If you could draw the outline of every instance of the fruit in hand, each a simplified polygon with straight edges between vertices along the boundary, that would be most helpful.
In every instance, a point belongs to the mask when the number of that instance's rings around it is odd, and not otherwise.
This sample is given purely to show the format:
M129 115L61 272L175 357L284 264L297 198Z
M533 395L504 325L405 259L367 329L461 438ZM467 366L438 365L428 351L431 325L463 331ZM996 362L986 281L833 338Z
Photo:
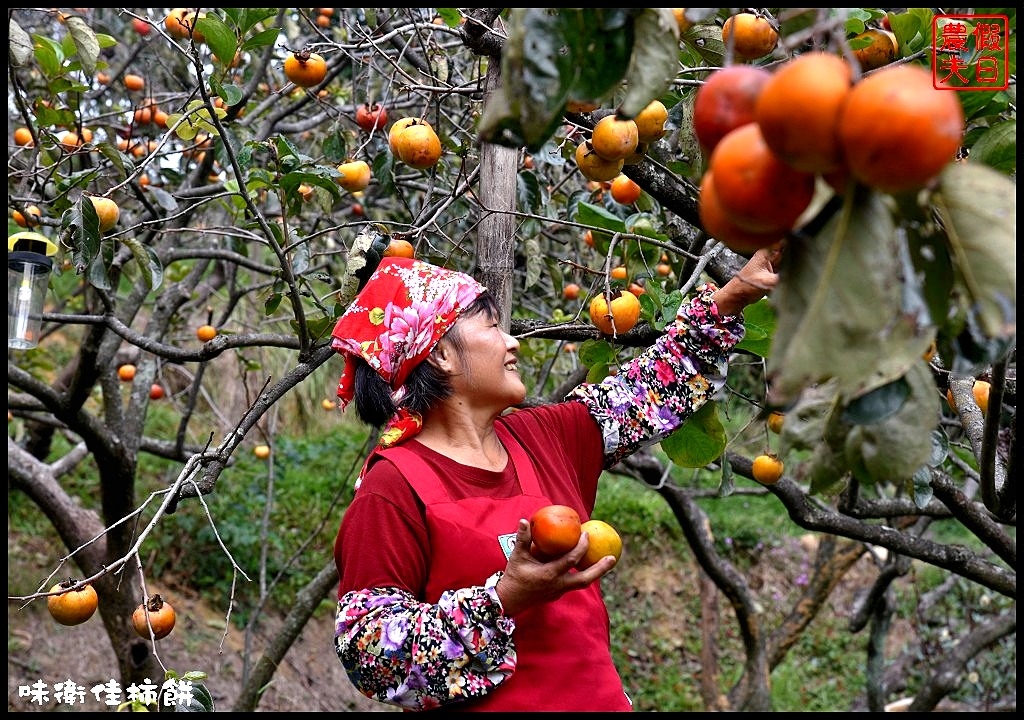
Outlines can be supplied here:
M536 511L530 519L530 526L533 546L544 556L559 556L573 549L579 541L582 531L581 521L576 510L566 505L553 504L543 507Z
M625 333L632 329L638 322L641 309L639 299L632 293L627 290L622 290L619 295L612 300L610 306L604 293L596 295L591 301L589 308L589 315L592 323L605 335L612 335Z
M59 595L51 595L47 597L47 608L52 617L60 624L70 626L81 624L88 620L94 613L98 606L98 596L96 590L90 585L85 585L79 589L69 590ZM56 592L73 587L75 582L70 579L65 582L57 584L50 588L50 592Z
M769 485L774 484L780 479L783 473L784 465L782 461L774 454L763 454L758 456L753 460L752 469L752 474L755 480L763 484Z
M132 614L132 625L139 636L146 638L150 638L150 626L154 639L161 639L165 637L173 630L176 620L176 612L170 604L163 600L159 594L155 594L145 603L140 604Z
M591 519L582 524L581 529L588 534L589 543L588 550L577 564L577 568L582 569L588 568L604 557L612 554L617 560L621 557L622 549L622 541L617 531L609 524L601 520Z
M320 54L303 51L289 55L284 62L284 71L287 78L297 86L308 88L320 84L326 76L327 72L326 62Z

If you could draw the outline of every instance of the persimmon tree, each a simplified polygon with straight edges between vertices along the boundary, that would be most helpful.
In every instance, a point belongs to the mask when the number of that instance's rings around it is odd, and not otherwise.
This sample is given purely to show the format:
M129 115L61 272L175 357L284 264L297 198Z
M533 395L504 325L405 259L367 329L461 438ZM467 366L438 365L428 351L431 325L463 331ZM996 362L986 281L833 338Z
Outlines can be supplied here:
M251 438L271 438L283 408L308 406L307 383L332 358L329 331L367 272L394 238L412 243L417 257L471 271L498 295L510 330L523 340L521 368L536 402L556 400L581 379L598 380L661 333L686 293L705 277L723 283L743 261L705 230L697 209L704 158L691 123L695 91L714 70L737 60L721 36L728 9L691 10L680 23L669 8L600 10L351 8L329 15L290 9L177 9L174 30L155 9L101 8L78 14L39 9L14 9L10 22L9 128L28 128L9 141L9 207L41 209L39 231L59 245L38 348L8 353L10 491L25 494L52 524L68 552L54 558L54 575L72 561L100 595L99 609L124 683L163 676L163 661L131 627L132 612L147 599L145 549L159 542L162 518L232 482L232 457ZM953 653L906 688L906 659L868 652L865 708L878 711L895 693L916 695L914 709L933 709L975 657L1015 634L1015 270L1015 104L1003 91L959 92L967 124L960 156L920 193L894 196L856 185L841 196L819 181L812 205L785 239L780 288L745 313L748 329L725 392L659 447L614 469L650 483L669 503L703 570L731 608L746 651L740 678L729 688L712 652L701 676L708 709L770 710L769 678L857 558L876 553L879 573L850 627L869 628L872 649L881 647L893 612L889 586L919 561L998 599L973 627L951 627ZM716 548L695 489L666 478L672 466L701 469L719 479L718 495L770 491L795 524L823 534L813 576L782 624L765 628L752 584ZM899 43L899 62L929 65L933 40L929 10L846 9L765 13L779 35L777 47L756 62L770 70L803 52L823 49L852 58L851 39L885 19ZM632 206L615 203L607 185L582 177L575 154L603 116L635 117L655 98L665 104L668 131L621 171L645 191ZM236 708L251 711L291 642L337 581L327 550L323 568L296 599L285 630L253 665ZM381 106L391 123L427 123L442 144L440 159L407 164L395 155L385 126L359 121L360 112ZM602 336L585 316L590 297L641 284L641 324L625 334ZM765 420L772 409L786 412L775 453L785 457L785 475L766 489L752 482L751 459L765 452ZM323 58L324 79L298 88L285 77L290 57ZM140 458L149 454L180 463L180 474L161 487L139 476ZM177 422L154 434L152 384L168 387ZM370 165L373 180L362 191L346 191L338 166L358 159ZM73 471L91 477L95 490L81 497L60 483ZM112 200L120 211L112 226L102 224L92 197ZM8 588L13 599L43 598L53 575L32 588ZM976 377L992 382L984 416L970 390ZM951 522L973 542L965 548L933 532ZM560 350L565 342L581 342L578 371ZM572 283L585 291L567 305L562 290ZM137 368L130 386L118 379L119 366ZM199 325L217 328L212 339L196 343ZM124 85L126 74L142 76L143 90ZM942 405L948 387L959 410Z

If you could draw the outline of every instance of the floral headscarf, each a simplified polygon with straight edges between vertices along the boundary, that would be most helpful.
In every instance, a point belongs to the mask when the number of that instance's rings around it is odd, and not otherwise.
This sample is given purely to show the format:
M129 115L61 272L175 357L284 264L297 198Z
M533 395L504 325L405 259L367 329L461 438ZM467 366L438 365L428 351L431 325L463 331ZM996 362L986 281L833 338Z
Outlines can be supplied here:
M354 358L361 357L391 386L397 405L402 397L403 385L411 370L428 356L442 336L450 329L461 312L486 290L468 274L443 268L415 259L387 257L380 264L353 302L337 322L333 332L332 348L346 356L344 371L339 381L337 393L343 410L353 398L355 365ZM418 431L418 419L404 412L390 422L382 437L382 444L392 444Z

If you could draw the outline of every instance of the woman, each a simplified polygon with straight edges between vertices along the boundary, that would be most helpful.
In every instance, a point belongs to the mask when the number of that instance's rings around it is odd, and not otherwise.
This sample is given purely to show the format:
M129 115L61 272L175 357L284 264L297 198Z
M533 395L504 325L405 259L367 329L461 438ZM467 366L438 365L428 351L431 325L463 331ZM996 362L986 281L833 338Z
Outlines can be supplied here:
M671 433L724 385L727 355L744 334L739 312L777 283L769 252L761 250L721 290L706 284L679 312L674 326L614 377L578 387L561 403L506 413L527 394L515 364L519 341L501 330L494 298L470 276L410 259L386 258L335 326L333 347L347 358L338 391L343 407L354 398L360 419L385 430L362 470L354 499L343 518L334 549L340 578L335 647L351 681L367 697L408 709L598 711L631 709L611 656L608 617L597 582L616 562L610 555L583 571L573 568L587 550L586 533L571 552L545 563L531 555L529 517L543 505L560 504L574 507L583 521L590 519L602 470Z

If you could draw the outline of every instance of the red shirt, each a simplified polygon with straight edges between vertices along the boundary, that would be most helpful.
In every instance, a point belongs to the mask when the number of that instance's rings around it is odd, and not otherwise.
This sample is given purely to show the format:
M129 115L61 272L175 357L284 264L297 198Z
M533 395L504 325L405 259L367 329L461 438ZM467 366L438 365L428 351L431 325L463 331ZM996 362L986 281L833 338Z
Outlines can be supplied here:
M418 597L424 596L431 551L423 516L423 506L402 473L390 463L375 462L367 472L343 520L345 531L350 537L374 539L375 547L370 551L352 549L347 553L340 547L341 531L334 552L340 577L339 598L347 591L380 586L394 586L408 590ZM580 514L581 522L589 519L596 498L597 486L602 469L602 441L598 427L580 402L569 402L513 412L497 420L518 439L538 471L542 490L552 503L570 505ZM403 444L415 450L446 483L447 492L454 499L485 495L492 498L510 497L521 492L512 462L497 472L462 465L426 447L414 438ZM481 584L486 579L485 575L472 584ZM515 522L507 531L515 532Z
M365 539L357 548L336 543L336 558L341 576L340 592L376 586L397 586L406 589L425 602L435 604L443 591L480 584L507 564L506 544L515 537L517 520L548 504L559 503L575 507L582 520L590 519L601 469L601 439L597 427L582 404L574 402L515 412L499 420L496 428L511 456L504 471L494 472L461 465L413 440L381 454L367 471L343 522L346 537ZM611 659L608 616L597 583L515 616L516 672L486 696L449 706L452 710L630 710L630 705Z

